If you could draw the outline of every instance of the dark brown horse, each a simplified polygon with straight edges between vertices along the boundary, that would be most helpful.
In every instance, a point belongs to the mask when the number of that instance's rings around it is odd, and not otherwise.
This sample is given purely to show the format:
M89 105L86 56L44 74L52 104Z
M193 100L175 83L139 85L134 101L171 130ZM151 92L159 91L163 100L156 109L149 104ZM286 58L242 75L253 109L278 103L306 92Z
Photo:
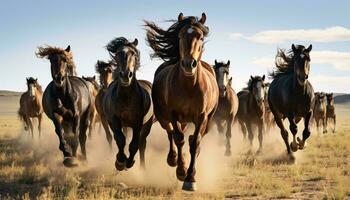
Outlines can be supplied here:
M326 121L326 106L325 93L321 92L316 92L315 95L315 104L313 110L313 117L316 123L316 128L318 133L319 132L320 124L321 121L322 123L323 129L323 133L325 133L327 132Z
M277 125L281 131L281 135L285 143L289 157L292 161L296 160L291 151L295 152L295 151L304 149L306 145L306 141L311 134L309 124L312 116L314 104L314 93L313 88L308 79L310 67L310 56L309 54L312 48L312 44L307 48L301 45L296 46L293 44L289 54L279 48L276 58L276 70L269 75L273 78L273 80L270 85L268 97L269 104ZM296 138L297 130L297 124L302 118L304 118L304 123L303 138ZM288 118L290 125L290 130L293 136L293 140L289 146L288 139L288 132L285 128L283 122L284 118Z
M209 64L201 60L204 42L204 38L208 35L209 29L204 25L206 20L206 16L203 12L201 19L191 16L185 18L181 12L177 21L165 31L153 23L146 21L147 37L147 41L154 52L151 56L160 58L165 61L157 70L154 77L154 82L152 90L152 95L154 102L154 108L155 114L161 125L167 131L170 144L170 150L167 159L169 166L177 166L176 173L179 180L184 181L182 189L192 191L196 189L195 182L195 176L196 172L195 167L196 159L199 153L199 147L202 137L207 133L208 125L214 114L218 103L219 93L214 71ZM187 170L186 166L183 154L184 136L184 130L187 124L191 122L195 124L195 129L194 134L189 137L191 160ZM177 154L174 144L174 140L177 147Z
M136 47L139 42L136 38L132 43L123 37L120 37L113 40L107 45L107 49L117 66L115 73L114 80L109 86L104 98L103 112L107 119L111 128L114 133L114 138L117 144L118 148L115 164L116 169L120 171L133 166L135 162L134 157L138 150L140 150L140 164L143 169L145 166L145 158L146 138L149 134L154 120L153 109L151 94L152 83L142 80L137 80L136 73L140 66L140 55L139 51ZM129 145L129 157L126 157L124 150L126 140L125 137L125 131L122 131L122 127L131 127L133 131L132 139Z
M263 137L265 126L264 122L265 112L265 89L266 85L264 81L265 81L265 75L261 76L263 77L257 76L251 76L248 83L248 87L241 91L237 94L239 101L239 105L237 114L237 118L241 128L244 138L246 138L247 131L251 147L253 144L254 135L253 130L253 125L257 125L259 134L258 133L259 145L258 153L262 152L262 147Z
M72 53L69 46L65 49L47 46L45 47L39 47L36 55L40 58L47 58L51 64L51 72L52 80L46 88L43 97L43 107L45 112L49 119L51 119L55 127L55 131L59 139L59 148L63 153L64 159L63 164L67 167L77 166L76 158L78 145L80 144L82 155L82 159L86 161L86 150L85 145L87 136L86 135L86 131L89 125L89 119L93 108L91 100L92 98L87 83L82 79L75 76L75 65L74 65Z
M230 60L226 63L215 61L214 70L215 70L216 78L219 89L220 96L218 106L213 118L216 123L219 133L223 133L224 129L222 123L226 121L226 148L225 155L230 157L231 153L231 145L230 141L231 137L231 131L232 127L236 114L238 110L238 98L235 92L231 86L232 84L232 78L233 77L229 78L229 74Z
M88 76L86 77L82 76L82 80L83 79L86 81L89 88L89 90L91 94L93 107L92 112L90 116L88 129L89 129L88 135L91 140L92 135L92 131L96 124L101 121L96 109L95 103L96 101L96 97L100 88L99 84L97 83L96 78L95 76L90 77Z
M266 87L265 88L265 99L264 103L265 107L265 113L264 117L265 125L265 131L267 134L270 133L271 129L275 127L276 124L274 118L267 100L268 96L268 91L270 84L271 83L265 83Z
M335 133L336 127L336 115L335 111L334 100L333 93L327 93L326 96L327 100L326 115L326 130L328 125L328 120L331 119L333 120L333 133Z
M41 136L41 125L43 109L42 104L42 94L43 96L42 88L39 84L37 80L31 77L26 79L27 85L27 91L22 94L20 98L20 107L18 113L18 114L20 118L24 123L24 129L29 131L32 136L32 138L34 137L33 130L33 119L36 118L38 119L38 123L39 139Z
M101 122L105 131L107 140L111 150L112 146L112 135L109 127L108 122L103 111L103 100L108 88L108 87L113 80L113 72L114 70L112 62L108 62L100 61L98 60L95 66L96 71L99 75L99 80L101 88L100 89L96 97L95 106L101 120Z

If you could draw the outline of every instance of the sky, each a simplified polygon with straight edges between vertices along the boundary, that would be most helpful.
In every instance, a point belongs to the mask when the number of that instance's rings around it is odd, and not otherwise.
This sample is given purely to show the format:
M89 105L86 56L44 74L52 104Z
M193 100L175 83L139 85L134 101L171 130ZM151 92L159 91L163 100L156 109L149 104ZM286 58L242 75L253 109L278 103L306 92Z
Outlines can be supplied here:
M230 74L233 78L233 87L238 92L246 83L251 75L261 75L266 74L273 69L275 56L277 48L289 49L291 44L314 45L311 54L311 68L309 79L313 86L315 91L350 93L350 34L350 1L301 1L297 0L291 1L270 0L258 1L212 1L198 0L186 1L181 0L173 1L107 1L102 0L98 1L69 0L51 1L42 0L32 1L13 0L0 2L0 90L26 91L26 82L25 78L31 76L37 78L44 88L51 80L49 60L35 57L35 52L38 46L45 44L64 48L71 45L79 76L95 75L94 66L98 59L108 60L109 56L105 48L106 44L115 37L125 37L131 40L138 37L139 43L138 47L141 53L141 67L137 74L138 78L152 81L154 72L162 61L150 58L151 49L146 45L143 19L152 21L164 28L168 28L171 24L166 20L177 19L178 13L183 12L185 16L200 16L202 12L206 13L207 19L206 24L211 32L206 39L203 56L203 60L213 64L215 59L219 61L231 60L231 67Z

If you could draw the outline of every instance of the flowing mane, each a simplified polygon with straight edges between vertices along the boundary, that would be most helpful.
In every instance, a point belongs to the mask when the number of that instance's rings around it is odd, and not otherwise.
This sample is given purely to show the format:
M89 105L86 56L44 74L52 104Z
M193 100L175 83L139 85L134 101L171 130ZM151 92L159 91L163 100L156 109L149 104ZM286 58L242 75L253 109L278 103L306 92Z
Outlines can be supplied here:
M114 69L113 71L113 62L111 61L107 62L99 60L98 60L95 66L96 73L100 74L99 79L100 85L104 85L101 83L103 82L101 75L103 73L109 68L110 68L112 73L113 73Z
M72 76L76 76L77 75L76 70L76 66L73 60L73 55L71 51L69 51L69 52L64 49L58 47L54 47L47 45L43 46L38 47L38 51L35 53L37 57L42 58L50 59L50 56L57 54L58 54L64 57L67 62L68 74L68 75Z
M292 49L291 49L287 51L284 49L279 49L278 47L277 52L275 59L275 68L269 75L272 79L279 78L279 77L291 74L293 74L294 70L294 60L295 56ZM306 48L302 45L296 45L296 50L297 48L298 52L303 52L305 49Z
M202 31L204 36L207 36L209 32L209 28L200 23L197 17L189 16L191 17L185 17L182 21L174 20L169 20L175 23L166 30L164 30L156 25L154 22L145 21L145 25L147 33L147 41L149 45L155 52L150 56L153 58L159 58L167 62L171 63L175 63L180 59L179 50L179 39L178 34L182 28L189 25L194 26L198 28Z

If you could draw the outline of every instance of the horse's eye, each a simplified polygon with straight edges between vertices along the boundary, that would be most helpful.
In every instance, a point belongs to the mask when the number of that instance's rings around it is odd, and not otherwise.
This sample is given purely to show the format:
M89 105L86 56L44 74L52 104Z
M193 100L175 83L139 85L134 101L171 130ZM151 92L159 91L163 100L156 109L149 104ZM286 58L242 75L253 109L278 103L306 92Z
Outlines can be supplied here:
M199 39L202 41L204 41L204 38L202 37Z

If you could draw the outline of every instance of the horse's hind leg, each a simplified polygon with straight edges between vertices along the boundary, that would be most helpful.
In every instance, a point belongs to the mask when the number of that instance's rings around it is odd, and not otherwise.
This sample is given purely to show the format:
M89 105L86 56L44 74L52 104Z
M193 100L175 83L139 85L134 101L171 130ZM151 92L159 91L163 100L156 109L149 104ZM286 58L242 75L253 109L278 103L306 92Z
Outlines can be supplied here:
M107 120L103 117L101 115L101 122L103 127L105 131L106 137L109 145L109 149L112 150L112 134L111 134Z
M41 138L41 127L42 119L42 115L41 113L38 117L38 128L39 134L39 138Z
M309 125L311 117L312 117L312 112L313 112L312 110L308 112L304 120L304 125L305 127L303 131L303 137L302 141L299 137L297 139L299 143L299 149L301 150L305 148L306 144L306 140L309 138L310 134L311 134Z
M278 115L277 118L275 114L274 113L276 123L279 128L280 128L281 134L282 137L286 146L288 155L290 155L293 160L294 157L292 155L292 153L290 149L288 136L288 132L285 128L282 120Z
M231 156L231 141L230 143L232 134L231 132L232 130L233 120L234 116L232 114L227 122L226 138L226 149L225 156Z
M264 124L264 120L260 120L262 121L258 122L258 130L259 128L258 133L259 131L258 135L259 143L259 148L257 152L259 155L262 151L263 135L265 131L264 132L265 127Z
M28 122L30 130L30 135L31 133L32 138L34 138L34 134L33 131L34 133L33 126L33 122L31 118L29 117L27 117Z
M92 131L95 125L96 115L96 111L94 112L90 115L90 120L88 128L89 128L89 131L88 136L90 140L92 137Z
M288 118L290 125L289 127L291 132L293 136L293 140L290 145L291 150L294 152L296 152L298 149L298 144L296 140L296 136L298 129L297 130L297 125L295 121L294 114L290 113L288 116ZM317 125L318 127L318 123L317 121Z
M148 135L149 135L153 122L153 118L151 118L143 127L141 131L140 140L139 148L140 152L140 162L141 168L145 169L145 152L147 140L146 140Z

